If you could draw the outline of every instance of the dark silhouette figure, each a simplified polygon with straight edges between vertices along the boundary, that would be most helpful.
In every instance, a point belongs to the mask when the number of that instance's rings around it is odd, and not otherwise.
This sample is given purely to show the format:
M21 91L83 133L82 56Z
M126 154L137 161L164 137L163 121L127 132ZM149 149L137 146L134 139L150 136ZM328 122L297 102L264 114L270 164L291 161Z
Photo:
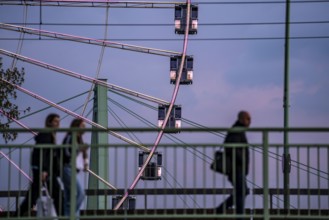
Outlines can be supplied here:
M58 150L51 148L34 148L32 152L31 159L31 167L33 175L33 180L30 186L30 188L19 208L18 212L16 213L20 216L26 215L36 204L36 202L40 195L41 188L44 182L48 186L48 190L54 200L54 204L58 215L61 210L60 205L62 201L60 201L60 186L57 178L59 175L59 166L57 158L58 156ZM35 138L36 144L44 145L49 144L56 144L56 134L52 132L48 133L44 133L40 132ZM45 124L45 128L58 128L60 123L60 119L59 115L55 114L49 114L46 119ZM50 164L51 158L52 157L53 164Z
M69 147L63 148L63 170L64 196L64 215L69 217L70 213L70 209L71 205L70 206L71 196L71 185L72 167L76 166L76 158L72 158L71 151L71 146ZM77 144L79 145L78 148L77 153L82 153L83 159L83 167L76 167L78 172L81 170L87 171L89 165L88 158L87 150L88 146L84 144L82 136L84 132L78 132L76 138ZM85 197L85 193L79 180L76 176L76 203L75 212L76 216L79 216L81 206ZM85 128L85 122L81 119L74 119L71 123L70 128ZM73 136L72 132L68 132L64 138L63 144L72 145L73 141Z
M235 205L237 214L244 214L244 205L245 197L249 194L249 190L246 183L246 177L249 171L249 151L247 147L225 147L225 154L226 158L231 158L232 164L232 172L228 174L228 179L234 187L234 192L221 204L216 208L216 213L223 213L229 208ZM226 137L224 143L233 143L246 144L248 143L247 138L244 132L228 132ZM240 111L237 120L231 128L240 127L249 127L251 122L251 118L249 113L245 111Z

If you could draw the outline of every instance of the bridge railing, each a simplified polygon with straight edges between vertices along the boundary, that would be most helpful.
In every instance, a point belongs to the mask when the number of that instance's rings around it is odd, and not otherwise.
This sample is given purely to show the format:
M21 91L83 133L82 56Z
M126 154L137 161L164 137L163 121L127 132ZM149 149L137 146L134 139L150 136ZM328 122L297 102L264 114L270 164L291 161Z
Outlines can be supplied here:
M245 201L245 211L244 215L236 214L235 207L224 212L221 216L227 218L241 217L266 219L283 218L299 219L303 218L314 219L324 219L328 216L329 204L329 162L329 128L291 128L286 130L281 128L251 128L246 130L249 141L248 145L240 144L236 145L228 144L223 144L223 140L209 138L206 134L213 133L223 137L227 131L237 132L245 129L234 130L226 128L192 129L181 129L179 134L167 133L157 148L157 152L162 155L161 162L161 175L157 180L141 179L134 189L129 190L130 185L138 172L141 150L131 145L120 142L106 145L91 145L90 148L104 148L108 150L108 169L108 176L104 178L118 189L111 189L100 181L99 189L88 189L88 178L97 178L91 174L80 172L78 178L86 192L86 199L81 208L81 219L90 218L97 219L97 215L108 219L123 218L160 218L164 216L176 218L217 218L216 207L231 194L235 194L236 190L226 176L215 172L210 169L210 165L213 161L215 152L225 148L248 147L250 155L249 173L247 177L247 184L250 192ZM0 198L1 216L15 219L14 214L25 195L32 178L30 163L30 153L32 148L49 149L53 150L68 147L60 144L51 146L47 145L35 145L32 140L23 144L13 143L0 145L0 163L1 171ZM284 147L280 138L285 130L294 138L288 145L291 159L290 184L288 189L289 199L289 210L283 208L285 191L283 184L283 173L282 166ZM114 132L134 132L141 135L158 132L158 129L144 129L136 128L128 129L110 128ZM92 197L103 198L105 208L89 210L86 202ZM122 209L114 211L113 206L127 190L129 194L128 201ZM81 129L56 129L57 136L61 137L67 131L77 132ZM91 132L105 132L99 129L85 129L85 142ZM10 129L9 131L16 131L20 133L27 133L22 129ZM148 141L142 145L152 147L152 142ZM37 133L45 129L32 129ZM75 198L71 198L71 203L76 204ZM36 215L32 210L31 218ZM176 140L180 136L184 141ZM71 215L70 219L75 219L75 215ZM149 175L156 175L150 171ZM51 158L50 165L54 162ZM46 129L47 132L54 129Z

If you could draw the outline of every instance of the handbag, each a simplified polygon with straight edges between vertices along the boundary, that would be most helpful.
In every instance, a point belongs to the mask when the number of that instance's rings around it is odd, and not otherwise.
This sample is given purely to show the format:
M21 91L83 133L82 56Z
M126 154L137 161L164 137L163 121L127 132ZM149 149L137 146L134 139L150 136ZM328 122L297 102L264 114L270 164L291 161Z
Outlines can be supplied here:
M223 174L228 175L231 173L232 173L232 161L230 157L226 157L223 151L216 151L214 155L214 160L211 164L210 167L213 171L218 172Z
M37 201L37 217L39 217L41 219L40 217L57 217L57 215L53 200L50 196L46 186L43 186L41 189L41 194ZM58 219L56 218L52 218L56 220Z

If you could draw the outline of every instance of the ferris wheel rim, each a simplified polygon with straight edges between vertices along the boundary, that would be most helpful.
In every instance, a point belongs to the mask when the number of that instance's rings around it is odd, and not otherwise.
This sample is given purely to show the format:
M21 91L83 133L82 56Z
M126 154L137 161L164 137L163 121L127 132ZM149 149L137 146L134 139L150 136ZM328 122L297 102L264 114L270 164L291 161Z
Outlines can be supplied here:
M137 184L146 168L147 164L149 163L155 152L157 148L157 147L161 140L164 132L164 130L169 119L169 117L175 103L179 89L181 77L185 60L187 48L188 38L189 33L190 13L190 8L191 0L187 0L187 9L186 22L184 38L183 50L182 55L182 59L178 73L174 90L170 104L164 120L164 121L161 126L161 130L159 132L153 147L152 147L150 152L137 174L131 185L119 201L114 208L114 210L118 210L127 198L129 195L129 190L133 190Z

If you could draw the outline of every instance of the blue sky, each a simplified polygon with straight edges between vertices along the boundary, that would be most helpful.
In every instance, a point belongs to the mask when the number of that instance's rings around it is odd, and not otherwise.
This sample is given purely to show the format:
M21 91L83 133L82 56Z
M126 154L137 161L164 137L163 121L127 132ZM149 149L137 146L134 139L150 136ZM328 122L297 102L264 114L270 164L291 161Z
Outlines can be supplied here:
M235 120L237 112L242 109L251 111L253 127L283 127L284 39L267 39L253 40L248 38L284 38L285 26L281 24L243 25L226 25L229 23L268 23L285 21L285 7L284 3L268 4L215 4L211 1L199 1L199 27L197 35L189 37L188 54L194 56L194 78L193 85L181 85L176 103L182 105L183 117L208 127L230 127ZM317 37L326 36L328 38L290 39L289 71L290 75L290 114L289 123L291 127L329 127L329 104L327 94L329 94L329 2L316 3L291 3L291 22L327 22L314 24L291 24L290 37ZM165 57L106 48L101 66L99 78L106 78L111 83L169 101L174 87L169 82L169 58ZM72 42L50 40L41 36L42 40L25 40L20 54L88 76L95 77L101 51L100 47ZM48 25L52 23L87 23L104 24L106 20L106 8L82 8L48 7L42 6L42 25L27 25L30 27L80 36L100 39L104 38L105 26L90 26ZM54 102L66 99L90 89L91 84L19 61L17 67L25 67L26 79L23 87ZM174 33L174 26L109 26L107 34L108 39L119 39L118 42L180 52L183 47L183 41L160 40L146 41L119 41L123 39L184 39ZM109 9L108 24L174 24L174 9ZM24 6L0 6L0 23L22 23L24 19ZM135 104L109 93L110 97L118 101L155 124L157 123L157 112ZM17 102L22 109L31 106L31 113L47 105L20 92ZM57 110L52 109L21 120L29 127L43 127L45 116L50 112L56 112L65 115ZM191 136L179 134L186 142L222 142L217 136ZM292 135L291 141L300 142L329 141L324 135L301 136ZM28 7L27 23L40 23L40 7ZM18 41L0 39L0 48L15 53ZM145 125L121 112L113 106L112 108L123 118L128 126L137 127ZM74 100L62 105L67 108L73 110L84 103L86 96ZM0 38L19 38L18 33L0 29ZM249 134L250 142L261 142L259 135ZM72 118L67 116L62 122L62 127L67 127ZM11 58L1 56L6 67L10 66ZM20 144L32 135L23 135L16 141ZM273 141L282 143L282 135L273 135ZM109 127L119 127L111 117L109 121ZM148 137L147 142L153 142L155 137ZM25 38L38 38L37 36L25 35ZM222 23L225 25L201 25ZM110 140L117 141L111 136ZM91 108L89 104L87 111Z
M207 38L243 38L284 37L284 25L223 25L201 26L205 23L236 23L285 22L285 4L248 4L242 5L226 4L199 4L199 30L197 36L191 36L187 52L195 57L195 78L192 86L181 86L177 103L182 104L184 117L208 126L227 126L231 124L237 111L241 109L248 109L253 117L253 126L283 126L282 112L284 49L284 40L197 40ZM328 39L299 39L290 41L290 126L327 126L329 105L326 101L328 75L327 77ZM107 48L104 55L99 78L107 78L111 83L167 100L171 97L173 86L169 84L168 76L169 58ZM101 47L61 41L34 40L24 41L22 51L23 55L71 70L94 78ZM104 26L47 26L47 23L105 23L105 9L42 7L42 29L75 35L101 39L104 35ZM18 66L24 66L26 70L26 80L24 87L53 101L58 101L89 89L89 84L18 61ZM109 23L139 23L168 24L173 23L173 9L110 9L109 14ZM110 39L174 39L183 38L174 34L173 26L123 27L110 27L107 34ZM291 5L291 22L327 21L327 3L296 3ZM327 36L329 25L325 24L291 24L291 37ZM180 52L182 48L182 41L123 41L125 43ZM23 7L2 6L1 22L23 22ZM40 23L39 7L28 7L28 22ZM1 48L15 52L18 42L1 40ZM2 37L19 37L18 33L1 30ZM10 59L4 56L4 63L10 63ZM33 102L32 111L39 108ZM47 79L52 80L51 84L46 87ZM58 84L64 88L58 91ZM30 27L39 28L38 24ZM269 114L275 117L265 117ZM25 38L32 38L31 34ZM207 114L202 113L207 109Z

